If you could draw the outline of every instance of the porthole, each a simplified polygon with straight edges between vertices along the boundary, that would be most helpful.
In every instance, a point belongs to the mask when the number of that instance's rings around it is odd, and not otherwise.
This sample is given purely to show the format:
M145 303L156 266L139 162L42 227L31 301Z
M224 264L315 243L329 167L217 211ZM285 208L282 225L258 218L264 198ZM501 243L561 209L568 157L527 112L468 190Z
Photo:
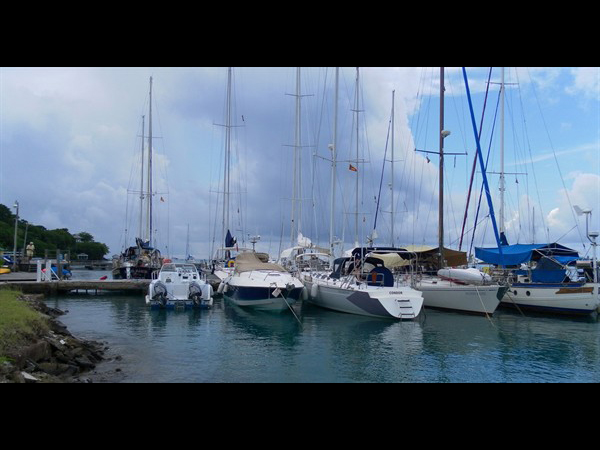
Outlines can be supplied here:
M514 290L513 293L516 297L517 294L517 290Z
M526 295L528 296L532 295L530 293L530 291L526 291Z

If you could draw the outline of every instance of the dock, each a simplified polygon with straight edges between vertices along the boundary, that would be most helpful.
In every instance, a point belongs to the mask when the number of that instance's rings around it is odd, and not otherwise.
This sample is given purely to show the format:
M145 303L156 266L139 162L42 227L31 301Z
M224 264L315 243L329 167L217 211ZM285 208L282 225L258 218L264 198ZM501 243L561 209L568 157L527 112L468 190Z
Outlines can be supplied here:
M36 275L26 272L15 272L17 273L4 274L0 275L0 288L5 287L12 287L20 290L24 293L53 295L71 292L97 293L100 291L116 291L138 293L147 293L151 280L138 279L120 280L68 280L36 281Z

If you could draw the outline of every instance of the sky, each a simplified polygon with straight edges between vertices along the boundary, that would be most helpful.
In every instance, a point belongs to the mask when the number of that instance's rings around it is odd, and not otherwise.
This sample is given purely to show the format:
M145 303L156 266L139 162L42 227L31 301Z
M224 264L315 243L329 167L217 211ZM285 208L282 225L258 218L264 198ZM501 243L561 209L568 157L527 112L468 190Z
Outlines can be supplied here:
M0 72L0 203L10 207L18 199L21 219L49 228L66 228L72 233L85 231L110 247L109 257L132 244L139 232L142 114L148 134L149 80L152 76L154 240L164 255L184 256L188 241L191 254L198 258L209 258L212 240L221 241L222 202L228 69L207 67L65 67L61 68L1 67ZM372 232L377 214L377 245L392 244L391 223L393 209L395 245L438 244L439 155L420 151L439 152L440 68L400 67L361 67L358 71L358 108L356 104L356 68L339 69L336 191L334 212L335 238L347 249L353 244L356 233L361 244ZM510 243L557 241L587 253L589 246L585 234L585 218L573 213L573 204L592 211L590 229L600 230L600 69L593 67L505 68L504 157L506 234ZM250 236L261 235L256 248L273 256L292 244L291 221L296 133L297 67L239 67L232 70L230 227L239 244L250 246ZM312 242L328 248L329 237L334 103L335 68L308 67L300 69L300 123L297 171L296 224ZM444 176L444 241L447 246L458 248L476 145L461 68L445 68L444 128L452 133L443 141L446 154ZM484 158L490 151L487 171L496 218L499 214L500 128L498 101L501 69L489 68L466 68L478 127L482 116L485 92L489 88L480 140ZM487 203L483 199L474 241L475 246L491 246L495 243ZM482 172L477 166L462 250L469 250ZM394 160L392 209L391 134L392 90L394 94ZM356 216L356 182L358 178L359 204Z

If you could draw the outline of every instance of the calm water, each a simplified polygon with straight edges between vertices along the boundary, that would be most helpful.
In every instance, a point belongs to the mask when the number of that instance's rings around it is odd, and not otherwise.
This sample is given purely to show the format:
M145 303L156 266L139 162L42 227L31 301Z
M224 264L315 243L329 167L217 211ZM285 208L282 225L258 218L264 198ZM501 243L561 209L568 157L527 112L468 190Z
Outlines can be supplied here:
M302 325L289 313L247 312L218 297L212 310L156 311L147 308L142 295L118 295L105 293L96 295L75 294L47 299L48 305L69 311L59 319L78 337L108 342L108 357L122 355L121 359L102 362L92 379L96 382L452 382L600 382L600 323L595 315L584 319L536 315L498 309L491 321L483 317L427 310L418 321L398 322L332 312L301 302L294 306ZM107 272L73 272L76 278L98 278Z

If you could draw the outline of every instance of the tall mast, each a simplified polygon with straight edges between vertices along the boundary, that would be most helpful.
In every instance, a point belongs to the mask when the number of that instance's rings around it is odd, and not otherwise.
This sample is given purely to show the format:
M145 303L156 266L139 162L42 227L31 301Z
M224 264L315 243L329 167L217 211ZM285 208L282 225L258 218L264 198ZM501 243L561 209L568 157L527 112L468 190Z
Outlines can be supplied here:
M395 89L392 92L392 119L391 142L391 204L391 246L395 248L394 227L395 216L394 213L394 126L395 104Z
M336 67L335 78L335 93L334 110L333 133L333 143L331 165L332 174L331 175L331 190L330 213L330 236L329 240L330 250L330 259L333 264L334 257L334 219L335 215L334 213L335 201L336 179L336 168L337 146L337 133L338 111L339 69L339 67ZM332 263L330 267L334 267Z
M302 203L301 201L302 195L301 143L301 70L299 66L296 72L296 98L295 137L294 148L293 183L291 225L290 236L292 247L297 239L298 232L301 231ZM298 203L298 210L297 215L298 219L296 222L296 203Z
M147 194L148 198L147 207L148 214L147 221L148 225L147 230L147 235L150 246L153 246L152 240L153 236L152 229L153 225L152 220L152 196L153 198L152 189L152 77L150 77L149 102L149 123L148 146L148 164L147 187Z
M500 197L499 220L499 229L500 233L505 233L504 206L505 179L504 168L504 126L505 90L504 67L501 67L501 74L500 101L501 104L500 117L500 172L499 185Z
M359 110L359 69L357 66L356 71L355 109L356 115L356 160L357 168L358 170L359 152L359 144L358 140L359 136L359 122L358 118ZM359 179L358 172L359 171L355 172L356 176L355 209L355 247L359 247L359 241L358 220L359 212L358 214L359 204Z
M228 71L227 98L226 123L226 146L225 153L224 176L224 196L223 219L222 242L225 242L225 238L226 234L229 229L229 212L230 190L230 173L231 151L231 96L232 74L232 68L229 66Z
M444 242L443 243L444 227L443 215L444 209L444 179L443 174L444 156L443 149L444 137L443 133L444 127L444 93L445 89L444 84L444 67L440 67L440 114L439 149L439 213L439 225L438 234L440 261L440 268L444 267L444 252L443 248Z
M139 225L139 232L138 236L143 239L143 220L144 186L144 143L145 121L145 117L146 116L142 115L142 128L141 151L141 169L140 192L140 202Z

